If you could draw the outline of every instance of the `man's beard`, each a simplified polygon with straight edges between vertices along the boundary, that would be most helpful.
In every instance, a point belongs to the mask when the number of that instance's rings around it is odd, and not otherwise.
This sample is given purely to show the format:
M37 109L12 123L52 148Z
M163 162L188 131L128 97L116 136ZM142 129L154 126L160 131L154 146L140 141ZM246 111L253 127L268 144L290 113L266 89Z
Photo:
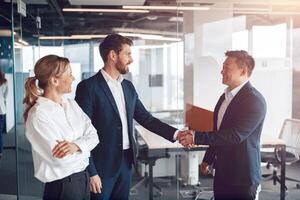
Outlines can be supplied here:
M128 73L129 72L129 68L125 66L127 66L128 65L124 65L124 68L122 64L117 63L117 66L116 67L120 74L124 74L123 75Z

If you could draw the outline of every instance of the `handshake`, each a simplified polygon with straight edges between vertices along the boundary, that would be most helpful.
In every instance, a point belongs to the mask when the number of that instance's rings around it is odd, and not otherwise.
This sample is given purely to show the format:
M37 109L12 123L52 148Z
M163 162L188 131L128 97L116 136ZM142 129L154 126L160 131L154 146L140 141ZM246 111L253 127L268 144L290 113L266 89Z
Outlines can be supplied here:
M178 132L176 139L180 144L187 148L190 148L194 146L194 134L195 134L193 130L182 130Z

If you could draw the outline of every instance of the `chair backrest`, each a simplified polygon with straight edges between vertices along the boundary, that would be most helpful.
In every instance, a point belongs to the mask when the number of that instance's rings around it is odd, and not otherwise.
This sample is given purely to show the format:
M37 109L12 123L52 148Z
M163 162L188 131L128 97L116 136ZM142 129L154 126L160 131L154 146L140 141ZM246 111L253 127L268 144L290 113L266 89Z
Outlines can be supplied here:
M300 120L298 119L287 119L285 120L280 133L279 138L284 140L286 144L286 152L294 155L296 159L294 160L298 160L300 159L299 154L300 156Z

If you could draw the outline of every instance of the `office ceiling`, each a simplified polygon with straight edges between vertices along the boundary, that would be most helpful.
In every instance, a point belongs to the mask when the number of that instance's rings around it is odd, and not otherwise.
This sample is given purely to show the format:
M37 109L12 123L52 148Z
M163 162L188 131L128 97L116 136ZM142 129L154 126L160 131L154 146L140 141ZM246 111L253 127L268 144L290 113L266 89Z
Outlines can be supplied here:
M15 3L14 16L15 26L16 32L22 29L22 36L27 38L32 36L37 37L38 35L51 36L89 35L94 34L105 34L112 33L114 28L124 28L148 30L152 30L161 32L170 33L175 35L177 30L181 28L177 26L177 22L170 22L169 19L174 16L182 15L175 12L164 12L152 11L148 13L123 13L119 12L115 13L95 13L73 12L65 12L61 10L64 8L103 8L118 9L122 8L122 5L149 5L154 3L165 4L166 1L150 0L145 1L145 0L95 0L23 0L26 2L27 16L20 18L20 16L17 12L17 7ZM0 26L10 27L10 9L9 0L2 1L0 0ZM36 21L36 16L40 16L41 20L41 29L37 30ZM176 5L176 0L168 1L168 4Z
M26 3L27 17L21 17L17 12L17 7L15 3L14 12L15 32L19 33L22 32L22 37L32 42L37 40L38 35L51 36L89 35L94 34L106 34L114 32L123 32L127 30L137 30L152 33L158 32L163 33L167 36L175 36L177 32L181 32L183 25L181 21L169 21L172 19L182 19L182 13L175 11L168 11L152 10L148 13L95 13L73 12L65 12L61 10L64 8L109 8L114 9L119 8L123 5L161 5L174 6L178 5L189 6L203 6L228 8L244 8L246 7L268 9L277 10L285 12L300 12L300 1L296 0L264 0L192 0L102 0L22 0ZM270 24L279 22L285 20L291 16L286 14L274 15L256 15L254 11L248 19L256 23L261 23ZM0 28L10 28L10 15L11 11L10 7L9 0L0 0ZM300 26L299 14L292 14L295 20L293 25ZM38 15L41 19L41 29L37 29L36 18Z

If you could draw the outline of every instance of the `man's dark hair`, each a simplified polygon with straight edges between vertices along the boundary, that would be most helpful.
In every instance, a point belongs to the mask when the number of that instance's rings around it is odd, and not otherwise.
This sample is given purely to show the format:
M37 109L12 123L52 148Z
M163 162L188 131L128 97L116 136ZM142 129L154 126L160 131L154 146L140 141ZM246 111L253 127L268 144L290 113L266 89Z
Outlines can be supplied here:
M237 63L239 67L243 67L246 66L248 70L248 75L250 78L250 74L251 75L255 65L255 62L252 56L247 53L249 52L242 50L238 50L234 51L228 51L224 54L228 57L232 57L236 59L236 63Z
M100 43L99 47L99 51L104 63L107 61L107 57L110 51L112 50L116 52L118 54L122 49L122 45L124 44L128 44L130 47L133 43L132 40L126 37L122 36L118 34L110 34Z

